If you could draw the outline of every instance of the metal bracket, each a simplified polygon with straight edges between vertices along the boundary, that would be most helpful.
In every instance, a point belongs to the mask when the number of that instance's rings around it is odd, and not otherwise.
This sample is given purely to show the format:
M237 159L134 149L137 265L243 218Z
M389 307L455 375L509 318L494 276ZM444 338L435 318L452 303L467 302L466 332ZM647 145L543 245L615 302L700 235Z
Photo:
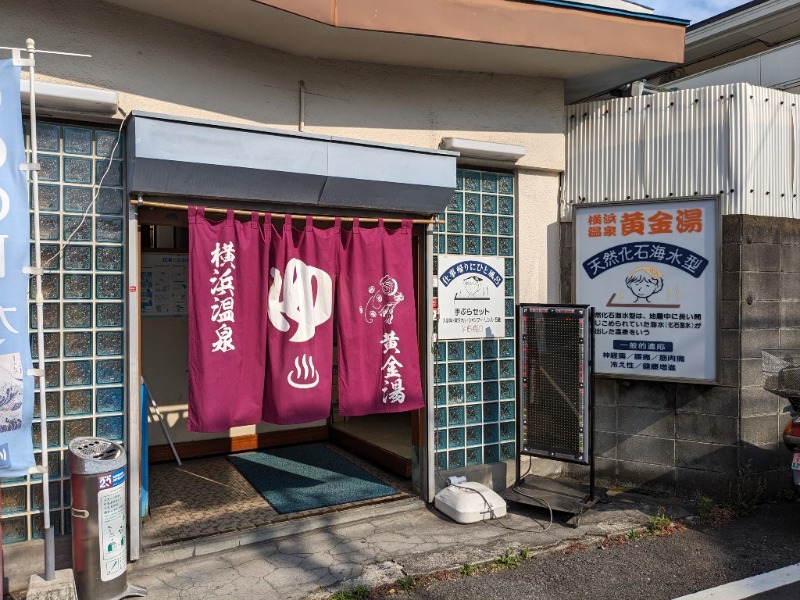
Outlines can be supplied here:
M24 172L29 171L41 171L41 163L21 163L19 166L19 170Z
M89 511L81 509L73 508L71 508L71 515L74 517L83 519L87 519L90 515Z
M44 275L44 269L40 267L30 266L25 266L22 270L23 274L34 275Z
M35 66L35 58L22 58L21 53L21 49L12 49L12 62L14 66L27 67L31 67Z
M39 377L44 377L45 375L45 371L44 369L36 368L31 368L27 370L27 374L28 376Z
M34 465L36 466L29 467L29 474L44 474L45 472L42 466L40 465Z

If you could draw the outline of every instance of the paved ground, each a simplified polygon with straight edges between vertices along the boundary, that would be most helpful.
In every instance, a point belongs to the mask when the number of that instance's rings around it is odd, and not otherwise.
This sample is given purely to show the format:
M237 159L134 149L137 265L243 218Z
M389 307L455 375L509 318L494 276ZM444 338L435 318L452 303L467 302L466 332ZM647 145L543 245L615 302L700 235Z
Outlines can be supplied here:
M661 510L676 518L689 517L694 507L680 501L627 494L618 494L585 515L577 529L566 524L563 515L550 525L547 510L513 506L509 516L499 521L459 525L417 500L405 500L303 519L261 530L262 543L243 546L243 534L234 532L166 548L155 548L129 571L128 581L148 587L148 598L207 598L221 595L238 597L291 600L326 598L336 590L362 585L372 588L398 580L409 574L421 574L488 562L505 553L527 547L538 552L568 545L583 540L595 541L642 526Z

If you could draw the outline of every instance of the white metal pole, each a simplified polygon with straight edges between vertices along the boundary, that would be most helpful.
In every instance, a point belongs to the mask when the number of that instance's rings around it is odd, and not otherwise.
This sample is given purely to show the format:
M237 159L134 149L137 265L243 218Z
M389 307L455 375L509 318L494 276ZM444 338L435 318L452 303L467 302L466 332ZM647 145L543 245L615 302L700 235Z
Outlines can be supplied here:
M425 413L425 439L423 440L421 462L424 466L421 482L423 487L423 496L427 502L433 502L436 491L436 465L435 454L436 450L435 435L435 409L434 392L435 346L437 341L435 325L436 312L433 308L434 304L434 287L435 275L433 267L434 245L434 228L438 239L438 224L427 225L425 236L424 247L426 265L425 272L425 312L427 334L426 383L427 402Z
M41 455L41 472L43 491L43 515L45 554L45 580L52 581L55 577L54 533L50 521L49 471L46 396L45 357L42 280L38 182L38 169L34 167L31 171L34 218L35 300L36 304L39 396ZM35 41L29 38L25 44L29 55L30 97L30 115L31 161L34 165L38 164L35 88Z

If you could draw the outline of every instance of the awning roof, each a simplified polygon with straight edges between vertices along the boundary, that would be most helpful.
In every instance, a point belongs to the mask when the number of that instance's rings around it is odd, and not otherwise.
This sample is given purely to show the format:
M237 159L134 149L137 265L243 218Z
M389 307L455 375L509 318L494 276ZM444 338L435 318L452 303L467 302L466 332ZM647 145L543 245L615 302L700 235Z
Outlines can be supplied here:
M456 153L451 152L368 142L334 137L184 118L133 111L127 141L127 187L131 195L175 196L252 201L282 205L293 204L368 209L423 214L441 213L451 199L456 183Z

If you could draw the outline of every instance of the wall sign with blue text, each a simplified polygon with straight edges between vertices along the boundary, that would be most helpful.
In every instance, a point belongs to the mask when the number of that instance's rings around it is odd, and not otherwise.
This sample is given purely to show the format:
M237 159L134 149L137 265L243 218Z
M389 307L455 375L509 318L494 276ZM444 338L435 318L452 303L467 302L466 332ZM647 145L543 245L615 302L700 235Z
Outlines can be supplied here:
M456 339L492 338L505 336L505 294L504 259L499 257L467 255L439 255L438 302L440 313L438 324L438 338L443 340Z
M714 198L583 204L574 206L576 303L593 305L595 312L595 373L630 378L650 378L715 382L718 377L718 248L719 224L718 201Z

